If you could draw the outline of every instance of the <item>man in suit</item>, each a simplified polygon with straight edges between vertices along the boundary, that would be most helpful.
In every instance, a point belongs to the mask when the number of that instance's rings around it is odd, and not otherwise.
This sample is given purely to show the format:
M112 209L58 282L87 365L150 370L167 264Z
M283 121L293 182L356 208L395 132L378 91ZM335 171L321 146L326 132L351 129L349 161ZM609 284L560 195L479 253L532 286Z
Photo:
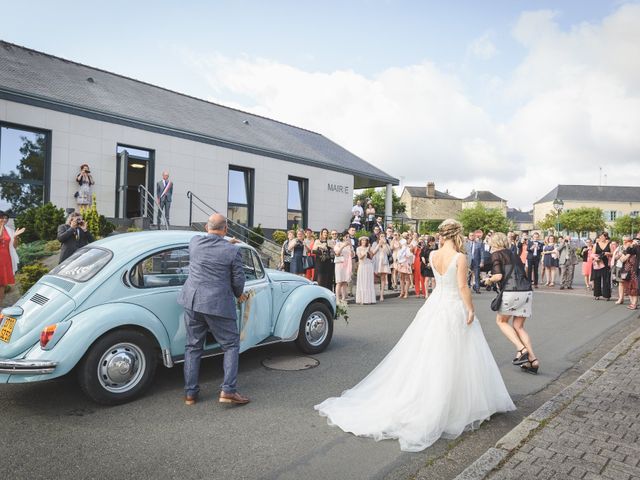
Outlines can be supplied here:
M465 251L466 255L468 272L467 273L467 284L471 289L471 284L473 276L473 273L471 269L471 263L472 259L471 252L473 248L473 243L475 240L475 233L473 232L469 232L467 240L465 240Z
M57 232L57 239L61 244L61 249L59 263L61 263L73 254L78 249L94 241L94 238L88 229L86 223L83 218L81 213L77 212L72 212L67 218L67 222L59 226Z
M173 182L169 180L169 175L168 171L162 171L162 180L156 183L156 192L157 202L159 207L157 215L157 223L158 229L160 229L161 221L161 211L164 210L164 214L167 224L170 225L170 212L173 190Z
M567 236L566 238L560 238L558 248L559 261L561 280L561 284L560 289L573 289L572 285L574 274L575 266L577 263L577 257L574 248L571 243L571 237Z
M196 403L199 392L198 382L200 362L207 332L209 329L224 352L224 377L219 398L219 403L245 404L249 402L248 398L236 391L240 340L237 322L236 301L244 302L248 297L243 293L245 282L241 252L239 248L224 238L227 233L227 220L222 214L214 214L209 218L207 226L208 232L206 236L198 235L193 237L189 246L189 275L178 298L178 303L183 306L186 329L186 343L184 359L185 393L185 405L192 405Z
M482 230L477 230L473 233L475 238L471 244L469 254L471 259L471 263L470 265L473 272L474 279L473 290L476 293L480 294L480 273L481 269L484 265L482 260L483 248L482 238L483 234Z
M535 232L532 237L532 240L528 242L527 251L528 277L532 285L536 288L538 288L538 272L539 264L544 244L539 239L539 233Z

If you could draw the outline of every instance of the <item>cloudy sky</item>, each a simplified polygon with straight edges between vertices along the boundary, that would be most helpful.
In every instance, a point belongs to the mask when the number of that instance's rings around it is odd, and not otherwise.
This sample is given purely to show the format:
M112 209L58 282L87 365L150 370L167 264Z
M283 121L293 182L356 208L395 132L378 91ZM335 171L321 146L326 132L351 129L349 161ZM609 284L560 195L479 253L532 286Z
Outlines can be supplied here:
M590 0L496 0L478 1L324 0L157 1L64 2L1 0L0 35L2 39L316 131L412 186L435 180L436 188L464 197L472 190L490 190L509 201L510 206L527 209L557 184L640 185L640 3L636 1Z

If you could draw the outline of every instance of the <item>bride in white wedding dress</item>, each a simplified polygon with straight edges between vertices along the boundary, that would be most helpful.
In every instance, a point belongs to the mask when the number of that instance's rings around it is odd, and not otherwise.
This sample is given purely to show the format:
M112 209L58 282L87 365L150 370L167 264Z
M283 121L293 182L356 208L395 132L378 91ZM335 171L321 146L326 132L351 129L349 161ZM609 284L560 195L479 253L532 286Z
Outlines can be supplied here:
M402 451L418 452L428 447L441 437L453 439L466 430L475 429L494 413L515 410L474 311L467 280L467 263L463 250L462 225L455 220L446 220L438 227L442 240L440 249L431 253L430 260L436 279L436 287L394 348L370 374L354 387L346 391L339 397L332 397L313 407L328 418L328 423L359 436L371 437L377 440L398 438Z

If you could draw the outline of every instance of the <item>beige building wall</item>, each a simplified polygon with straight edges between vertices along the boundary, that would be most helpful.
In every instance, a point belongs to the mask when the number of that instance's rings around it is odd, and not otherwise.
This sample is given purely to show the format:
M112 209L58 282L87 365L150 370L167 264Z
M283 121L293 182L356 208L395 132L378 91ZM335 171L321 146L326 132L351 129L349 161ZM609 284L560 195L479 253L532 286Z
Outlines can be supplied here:
M573 210L579 208L599 208L605 212L615 211L617 216L629 215L632 211L640 212L640 202L592 202L565 200L562 211ZM547 202L534 204L533 214L534 218L534 223L537 224L544 219L549 212L555 212L552 201ZM613 220L607 219L606 222L610 227L613 223Z
M406 213L410 218L419 219L428 219L439 220L449 218L456 218L462 209L461 200L413 197L405 190L401 196L401 200L406 206Z
M482 204L485 208L490 209L498 209L502 211L505 216L507 212L507 202L501 201L469 201L465 202L462 202L462 209L474 208L478 203Z

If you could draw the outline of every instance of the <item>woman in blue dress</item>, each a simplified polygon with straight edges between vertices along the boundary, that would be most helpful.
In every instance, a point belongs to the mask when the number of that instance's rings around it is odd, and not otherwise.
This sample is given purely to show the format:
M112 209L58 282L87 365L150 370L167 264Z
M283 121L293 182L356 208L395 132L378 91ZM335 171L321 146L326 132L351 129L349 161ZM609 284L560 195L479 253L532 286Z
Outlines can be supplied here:
M303 266L303 257L308 254L308 247L306 246L304 241L305 237L303 230L299 229L297 231L296 238L289 241L288 249L291 254L290 268L290 272L301 276L305 276L305 270Z
M559 262L557 246L553 235L549 235L547 243L543 248L543 262L545 269L547 272L547 283L544 285L553 287L556 276L559 266Z

